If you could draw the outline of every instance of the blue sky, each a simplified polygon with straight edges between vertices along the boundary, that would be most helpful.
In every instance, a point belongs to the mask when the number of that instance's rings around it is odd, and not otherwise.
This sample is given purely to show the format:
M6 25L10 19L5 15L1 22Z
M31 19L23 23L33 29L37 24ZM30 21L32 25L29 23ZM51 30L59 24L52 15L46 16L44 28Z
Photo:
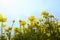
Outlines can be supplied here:
M0 13L2 13L6 18L7 16L8 20L7 24L11 25L11 21L15 19L16 20L16 24L15 22L16 26L18 24L18 20L21 19L27 19L29 17L27 16L34 15L37 17L41 17L40 16L41 11L45 10L49 12L49 13L53 13L55 16L55 17L59 18L60 21L60 14L59 16L60 10L60 0L0 0Z

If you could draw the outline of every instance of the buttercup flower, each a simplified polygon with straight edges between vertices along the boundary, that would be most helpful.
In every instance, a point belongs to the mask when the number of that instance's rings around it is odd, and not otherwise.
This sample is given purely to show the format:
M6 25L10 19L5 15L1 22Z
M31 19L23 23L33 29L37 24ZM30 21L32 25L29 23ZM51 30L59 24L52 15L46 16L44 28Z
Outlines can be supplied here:
M25 20L21 20L19 21L20 25L25 25L26 23L26 21Z
M42 15L47 15L48 17L49 13L45 11L44 11L42 11Z
M7 18L3 18L2 21L2 22L6 22L7 20Z
M58 19L55 19L54 15L50 14L48 12L44 11L42 12L43 18L39 18L39 19L35 18L35 16L31 16L28 18L29 19L29 22L28 21L27 22L25 20L19 20L20 27L18 28L18 27L14 27L14 28L12 28L14 23L15 23L15 20L12 21L12 25L8 27L5 27L6 26L6 24L4 24L4 22L6 22L7 21L7 18L5 18L2 14L0 14L0 23L3 23L0 25L1 27L0 28L1 28L1 33L0 36L1 37L0 40L25 40L26 39L26 40L35 40L36 39L36 40L59 40L60 39L60 22L58 21ZM40 23L41 22L41 23ZM27 25L26 24L27 24ZM15 26L15 25L14 25ZM4 28L3 27L4 27ZM13 29L13 30L12 30ZM4 33L3 32L4 32ZM39 38L40 37L40 38Z
M4 15L0 14L0 23L2 20L3 16Z
M42 21L44 20L41 18L39 18L40 23Z
M45 15L42 16L45 18L49 18L49 16Z
M33 22L32 26L35 27L38 25L37 21L33 21Z
M33 21L35 18L35 16L30 16L28 19L31 21Z
M2 13L1 15L0 13L0 22L6 22L7 20L7 18L3 17Z
M48 18L49 16L48 17L49 13L45 11L42 11L42 12L41 16L42 14L44 18Z
M15 27L14 30L14 32L20 32L20 28Z

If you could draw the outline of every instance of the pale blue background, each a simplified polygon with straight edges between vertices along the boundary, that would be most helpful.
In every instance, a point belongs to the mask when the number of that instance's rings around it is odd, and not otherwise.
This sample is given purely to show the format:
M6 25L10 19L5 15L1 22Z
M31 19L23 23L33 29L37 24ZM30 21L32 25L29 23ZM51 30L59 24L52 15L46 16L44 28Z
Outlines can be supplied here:
M11 25L11 21L15 19L16 21L15 26L18 26L18 20L21 19L27 19L29 17L27 16L34 15L37 17L40 17L40 14L42 10L45 10L49 12L49 13L53 13L55 16L55 17L59 18L60 21L60 0L0 0L0 13L4 14L4 16L8 18L8 20L7 24L10 25Z

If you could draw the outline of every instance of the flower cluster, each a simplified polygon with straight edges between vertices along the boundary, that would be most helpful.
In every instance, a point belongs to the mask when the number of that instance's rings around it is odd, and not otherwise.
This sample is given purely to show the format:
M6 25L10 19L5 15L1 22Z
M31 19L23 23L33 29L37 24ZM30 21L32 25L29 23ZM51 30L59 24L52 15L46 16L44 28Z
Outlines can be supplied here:
M15 20L12 21L12 25L8 27L6 27L7 25L4 23L7 22L7 18L4 17L4 18L2 14L0 14L0 22L1 24L0 25L2 26L0 28L1 30L0 38L2 38L0 40L59 40L60 39L60 23L57 18L54 17L54 15L53 14L49 14L47 11L43 11L41 12L42 18L41 17L40 18L37 18L35 16L30 16L30 17L28 17L29 22L26 21L25 20L19 20L19 25L20 25L19 27L15 27L13 28L13 26L15 22ZM14 32L12 33L12 32ZM12 35L13 34L13 35Z

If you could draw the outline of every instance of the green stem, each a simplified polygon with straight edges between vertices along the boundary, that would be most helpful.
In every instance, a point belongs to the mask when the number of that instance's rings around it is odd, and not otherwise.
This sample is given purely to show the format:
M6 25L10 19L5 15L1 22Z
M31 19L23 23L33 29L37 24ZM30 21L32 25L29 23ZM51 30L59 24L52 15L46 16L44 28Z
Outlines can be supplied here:
M2 34L3 32L2 25L3 21L1 24L1 40L2 40Z

